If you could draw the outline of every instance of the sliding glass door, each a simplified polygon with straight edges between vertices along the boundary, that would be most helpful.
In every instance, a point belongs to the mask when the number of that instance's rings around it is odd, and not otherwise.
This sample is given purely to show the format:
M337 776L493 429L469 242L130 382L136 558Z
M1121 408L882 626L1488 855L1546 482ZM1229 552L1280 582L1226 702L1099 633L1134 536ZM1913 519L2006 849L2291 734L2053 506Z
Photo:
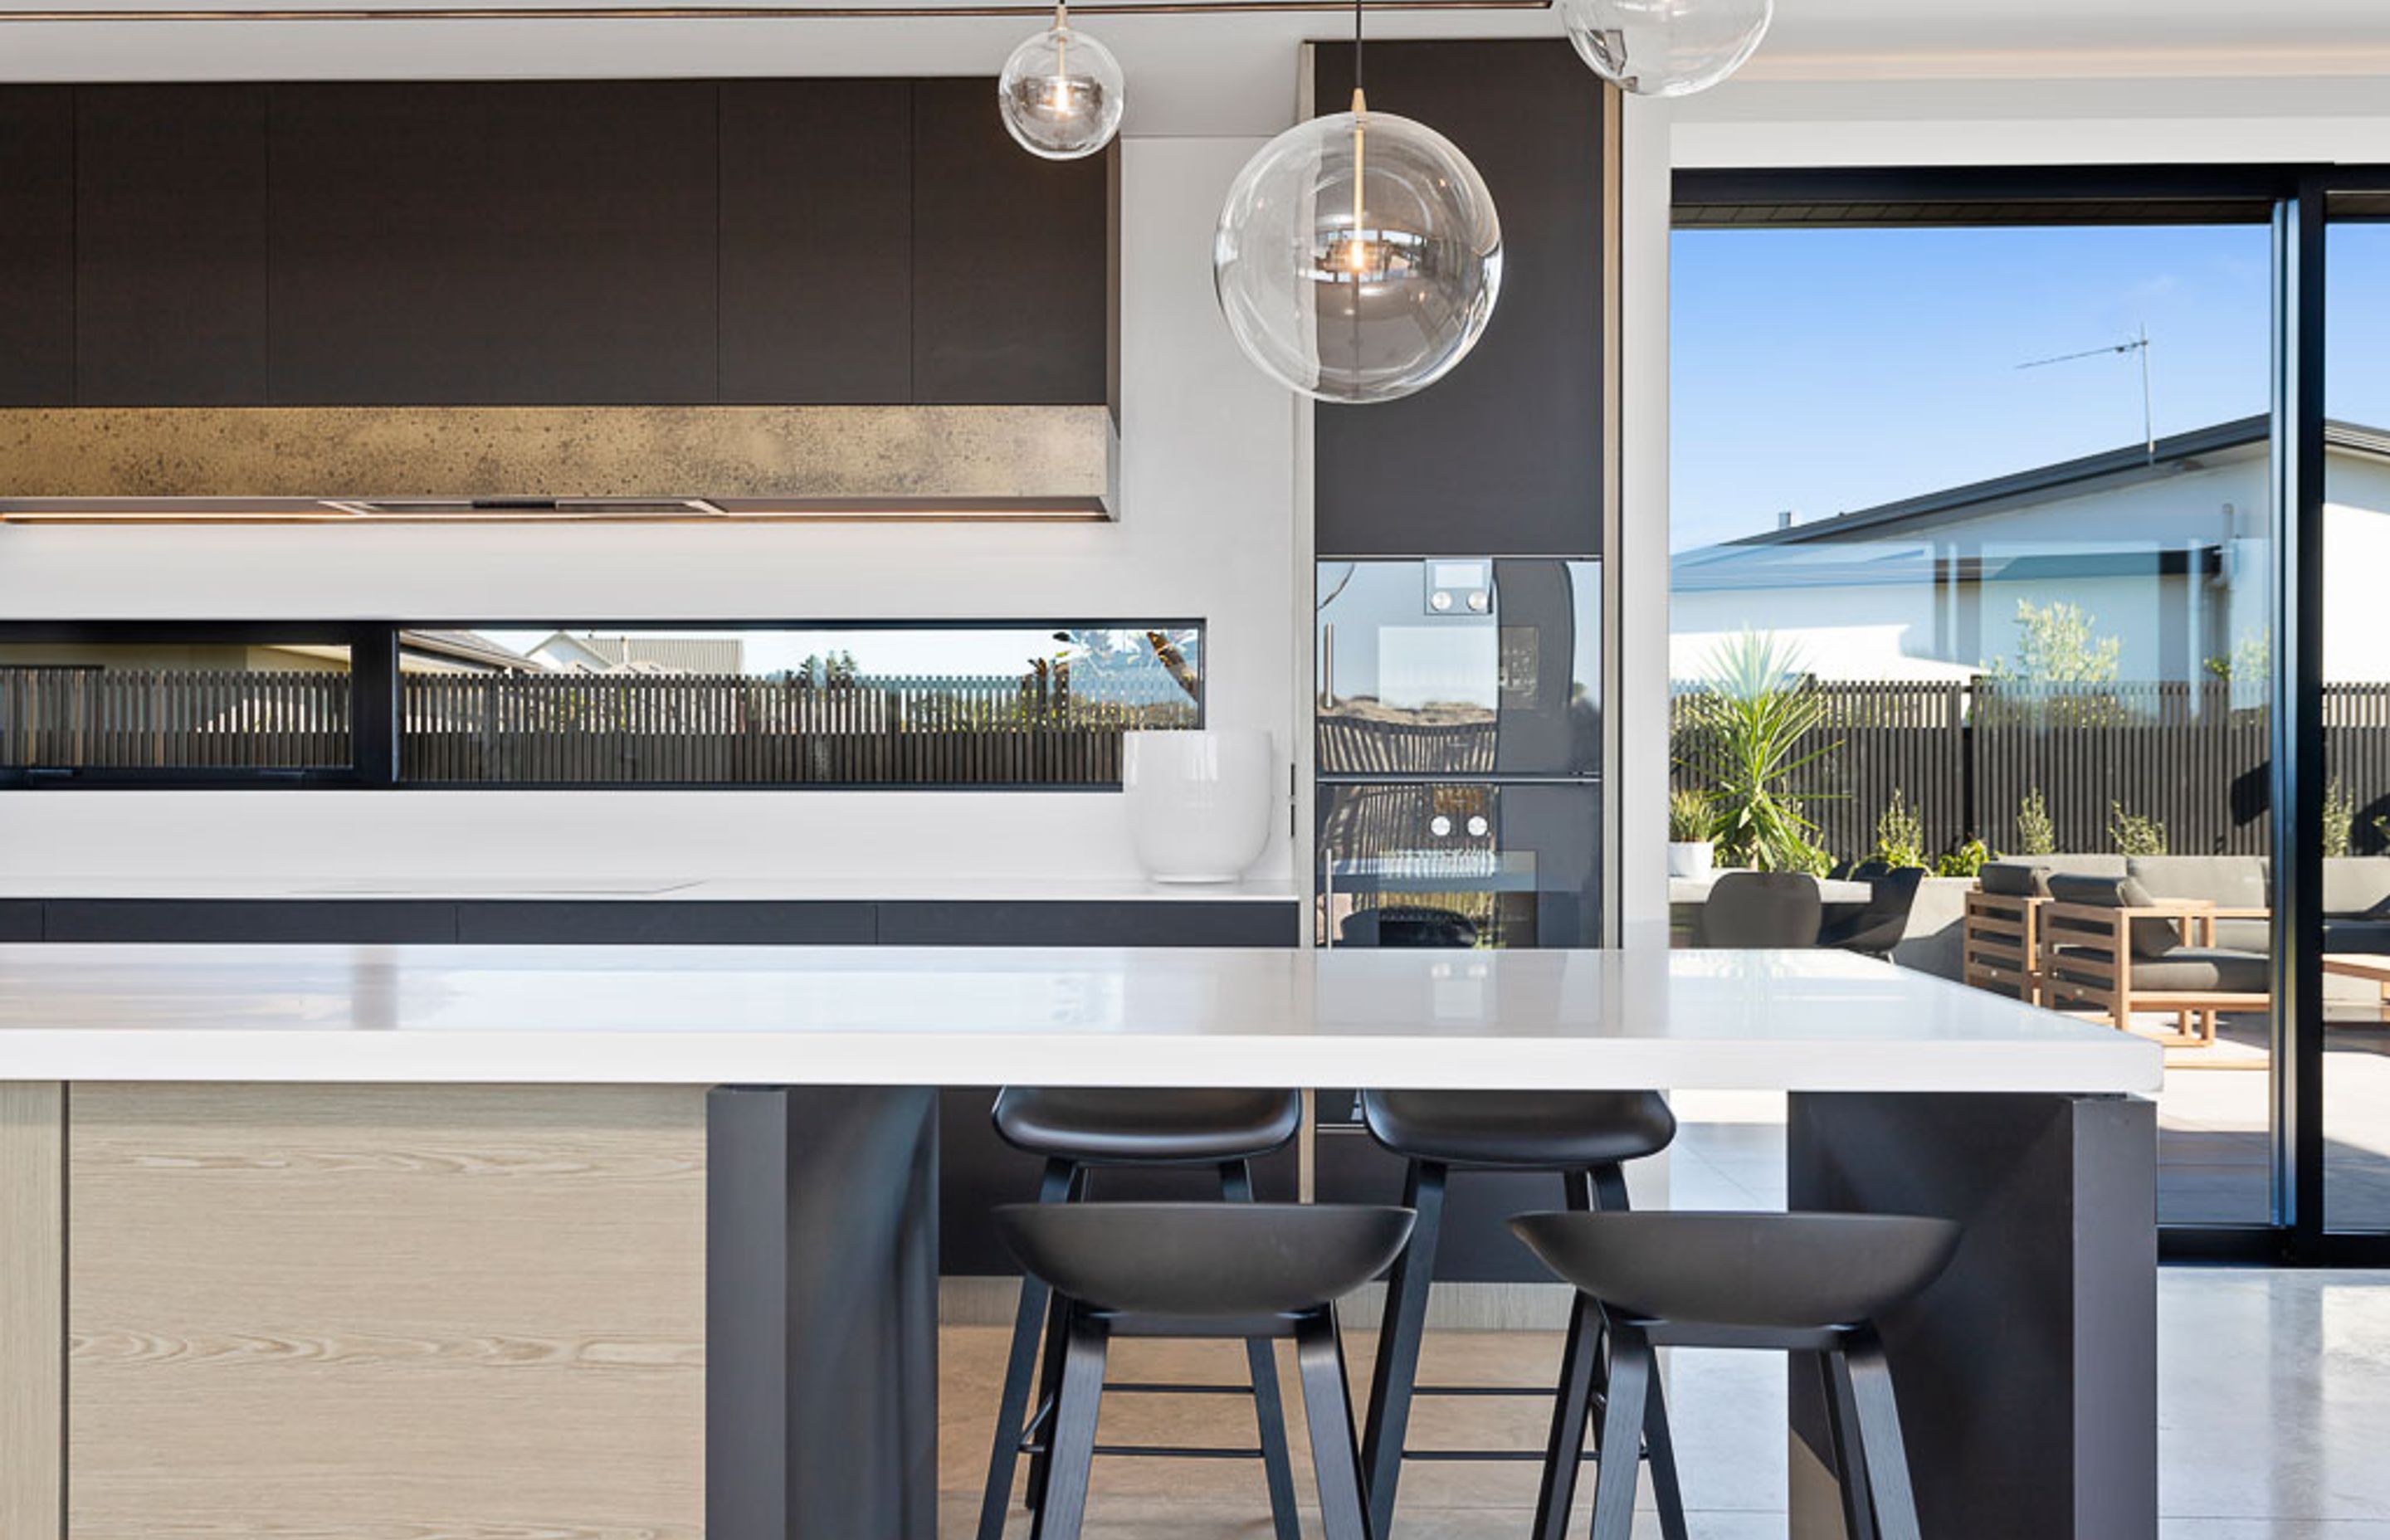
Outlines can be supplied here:
M1686 830L1749 828L1716 699L1765 698L1788 731L1772 784L1775 838L1718 835L1720 864L1795 866L1864 882L1871 862L1932 869L1893 959L2165 1042L2160 1214L2175 1253L2377 1264L2390 1260L2390 170L2245 166L1681 172L1674 250L1672 608L1676 777ZM2043 917L2023 962L2002 963L1972 926L1989 912ZM2014 894L2014 865L2047 868Z

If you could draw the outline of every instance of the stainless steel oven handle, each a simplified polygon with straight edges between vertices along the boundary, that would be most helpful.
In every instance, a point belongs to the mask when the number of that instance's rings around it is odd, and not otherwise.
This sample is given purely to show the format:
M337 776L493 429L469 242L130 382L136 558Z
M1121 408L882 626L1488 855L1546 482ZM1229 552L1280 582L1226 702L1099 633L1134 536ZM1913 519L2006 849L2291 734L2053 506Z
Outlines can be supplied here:
M1329 622L1321 624L1319 651L1320 677L1317 692L1317 706L1323 710L1332 709L1335 704L1333 690L1334 664L1334 622Z
M1332 949L1335 943L1333 866L1334 861L1332 845L1323 841L1321 850L1322 861L1322 949Z

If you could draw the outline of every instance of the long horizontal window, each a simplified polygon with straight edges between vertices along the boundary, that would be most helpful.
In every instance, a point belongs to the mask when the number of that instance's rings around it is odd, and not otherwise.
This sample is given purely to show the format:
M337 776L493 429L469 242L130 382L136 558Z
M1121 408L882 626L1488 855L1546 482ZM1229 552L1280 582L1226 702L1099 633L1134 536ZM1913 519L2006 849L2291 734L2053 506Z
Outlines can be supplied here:
M1124 623L451 626L0 626L0 783L22 786L329 784L452 787L1107 788L1118 785L1123 732L1201 725L1203 626L1196 621Z

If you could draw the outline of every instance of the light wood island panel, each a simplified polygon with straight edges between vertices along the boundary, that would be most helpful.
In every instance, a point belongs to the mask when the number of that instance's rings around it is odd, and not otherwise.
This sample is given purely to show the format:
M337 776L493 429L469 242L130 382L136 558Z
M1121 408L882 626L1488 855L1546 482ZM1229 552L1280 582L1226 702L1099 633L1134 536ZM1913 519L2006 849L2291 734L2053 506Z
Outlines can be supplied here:
M697 1087L543 1087L84 1084L70 1087L67 1537L77 1540L697 1540L703 1535L705 1097Z
M57 1083L0 1082L0 1534L11 1540L57 1540L59 1531L63 1454L64 1185L64 1087Z

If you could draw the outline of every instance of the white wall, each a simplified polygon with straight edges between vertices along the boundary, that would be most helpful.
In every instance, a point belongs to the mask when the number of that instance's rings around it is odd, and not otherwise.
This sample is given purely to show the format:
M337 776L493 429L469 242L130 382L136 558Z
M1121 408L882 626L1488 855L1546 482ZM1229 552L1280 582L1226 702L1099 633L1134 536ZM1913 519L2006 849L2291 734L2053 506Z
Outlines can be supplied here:
M1271 730L1284 755L1295 730L1292 397L1245 364L1216 314L1209 262L1212 228L1227 185L1259 140L1135 138L1124 146L1122 520L1110 525L636 527L0 529L0 618L393 618L418 622L914 618L1205 619L1208 721ZM12 874L527 878L577 875L1113 878L1135 872L1118 796L1111 793L420 791L66 792L0 798L0 865ZM1255 875L1291 869L1282 826Z

